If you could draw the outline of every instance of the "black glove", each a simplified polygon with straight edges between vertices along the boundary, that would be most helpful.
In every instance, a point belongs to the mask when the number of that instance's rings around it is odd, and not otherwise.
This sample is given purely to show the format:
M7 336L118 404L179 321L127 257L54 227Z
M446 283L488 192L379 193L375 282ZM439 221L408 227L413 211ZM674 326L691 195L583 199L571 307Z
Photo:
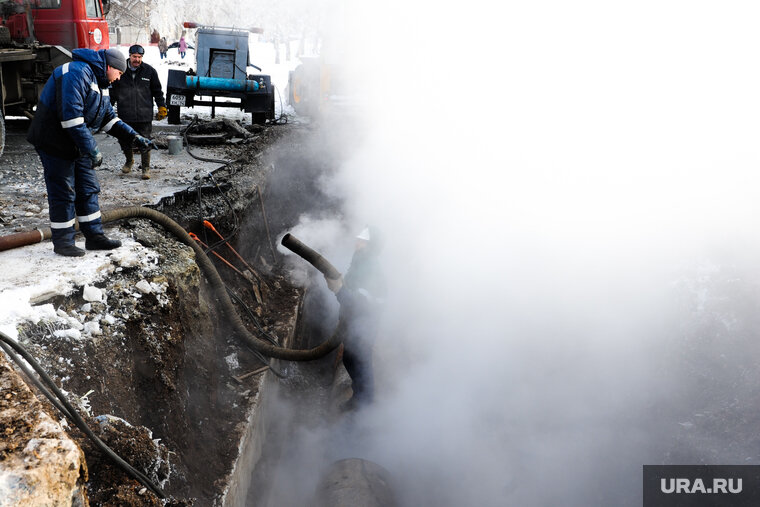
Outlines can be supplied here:
M157 147L153 141L138 134L134 140L138 147L141 152L146 151L150 149L157 149Z
M95 147L88 153L88 157L91 159L92 163L92 167L95 168L99 167L102 163L102 159L103 159L102 155L98 149L99 148Z

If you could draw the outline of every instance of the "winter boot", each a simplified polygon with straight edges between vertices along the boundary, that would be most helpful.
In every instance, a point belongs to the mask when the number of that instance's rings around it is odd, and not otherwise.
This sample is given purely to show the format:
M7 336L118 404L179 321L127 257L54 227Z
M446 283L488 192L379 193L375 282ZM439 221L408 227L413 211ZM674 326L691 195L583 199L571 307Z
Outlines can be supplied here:
M88 250L109 250L120 247L122 243L118 240L113 240L108 238L103 234L96 234L91 237L87 238L85 242L85 248Z
M145 180L150 179L151 175L150 174L150 159L151 157L150 150L141 153L141 157L142 179Z
M85 256L85 251L82 249L77 247L73 244L69 244L65 245L54 245L54 252L62 256L75 257Z
M134 157L131 149L125 153L126 157L126 160L124 165L121 170L122 173L126 174L130 173L133 166L134 161Z

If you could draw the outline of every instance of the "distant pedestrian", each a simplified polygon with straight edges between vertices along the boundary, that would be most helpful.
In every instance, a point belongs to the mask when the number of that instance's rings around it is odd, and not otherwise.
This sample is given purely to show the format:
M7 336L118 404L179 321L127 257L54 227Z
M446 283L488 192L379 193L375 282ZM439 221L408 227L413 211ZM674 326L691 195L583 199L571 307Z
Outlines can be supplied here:
M184 59L187 49L187 44L183 35L180 37L178 49L180 56Z
M153 101L159 109L155 120L163 120L168 114L166 104L160 80L156 71L153 67L142 61L144 50L142 46L135 44L129 48L129 56L127 68L121 80L112 86L111 97L111 103L116 105L119 117L141 135L149 139L152 133L153 109ZM122 169L122 174L130 173L134 162L134 146L131 141L120 141L120 145L126 157L126 161ZM141 159L142 179L150 179L150 165L151 153L149 149L140 149Z
M158 48L160 53L160 58L163 59L167 57L168 47L168 43L165 37L161 37L161 38L158 44Z
M87 250L109 250L121 246L120 241L107 238L104 234L98 199L100 188L95 169L103 163L93 133L99 130L131 143L133 139L140 145L148 148L151 143L118 118L108 99L109 85L120 78L126 67L124 56L118 49L113 48L106 50L76 49L72 51L73 61L55 68L43 89L26 139L34 145L43 165L48 201L54 252L60 255L74 257L85 255L85 251L77 247L74 241L76 220L86 239L85 246Z

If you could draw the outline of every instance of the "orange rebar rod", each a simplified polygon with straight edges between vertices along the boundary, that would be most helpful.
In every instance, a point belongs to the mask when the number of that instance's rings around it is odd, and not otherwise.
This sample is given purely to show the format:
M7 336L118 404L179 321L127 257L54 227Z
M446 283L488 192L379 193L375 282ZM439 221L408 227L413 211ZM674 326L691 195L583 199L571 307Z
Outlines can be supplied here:
M220 240L224 241L227 246L237 257L246 267L252 273L258 277L258 275L256 272L245 260L230 244L215 228L208 220L204 220L203 223L204 226L214 232L220 239Z
M233 265L220 255L220 254L215 251L210 251L214 255L244 278L245 278L245 275ZM202 246L208 250L208 245L203 242L195 233L189 232L189 236L196 241Z

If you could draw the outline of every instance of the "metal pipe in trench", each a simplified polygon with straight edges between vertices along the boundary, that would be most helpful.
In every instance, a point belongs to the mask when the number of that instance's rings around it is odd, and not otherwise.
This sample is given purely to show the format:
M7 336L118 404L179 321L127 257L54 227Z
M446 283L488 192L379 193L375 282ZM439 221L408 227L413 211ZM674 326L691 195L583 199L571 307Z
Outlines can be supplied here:
M169 217L153 209L135 206L102 212L102 222L106 223L128 218L145 218L164 227L182 242L192 248L196 254L196 262L206 276L212 288L215 297L220 301L222 312L237 333L249 347L268 357L294 361L307 361L317 359L324 356L336 348L341 342L344 326L343 321L339 322L332 336L321 344L311 349L289 349L277 346L264 341L251 334L245 327L230 299L225 286L215 267L203 250L180 225ZM51 237L50 228L43 230L34 230L0 237L0 251L36 243ZM320 255L296 240L303 247L299 247L318 262L320 271L327 269L334 279L340 277L340 273Z

